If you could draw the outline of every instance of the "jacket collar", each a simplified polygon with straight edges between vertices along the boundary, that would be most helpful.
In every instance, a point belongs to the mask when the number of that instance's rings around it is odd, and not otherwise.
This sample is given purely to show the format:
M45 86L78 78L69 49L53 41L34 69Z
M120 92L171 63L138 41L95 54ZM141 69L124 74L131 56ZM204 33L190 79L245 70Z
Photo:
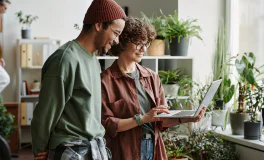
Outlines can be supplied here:
M109 69L110 69L111 74L114 78L118 78L123 77L123 76L128 77L128 75L122 72L121 71L117 63L117 60L114 61L114 62ZM150 77L151 75L151 74L146 68L142 66L137 63L136 62L136 66L140 73L140 77Z

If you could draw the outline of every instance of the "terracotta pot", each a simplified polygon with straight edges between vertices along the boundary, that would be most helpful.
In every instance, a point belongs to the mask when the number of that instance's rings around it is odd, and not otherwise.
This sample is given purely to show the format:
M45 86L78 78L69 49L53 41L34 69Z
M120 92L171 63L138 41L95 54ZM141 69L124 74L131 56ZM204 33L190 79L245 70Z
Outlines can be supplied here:
M149 48L148 49L148 56L164 56L165 52L165 42L164 40L156 39L151 43L151 44Z
M167 160L188 160L188 158L170 158Z

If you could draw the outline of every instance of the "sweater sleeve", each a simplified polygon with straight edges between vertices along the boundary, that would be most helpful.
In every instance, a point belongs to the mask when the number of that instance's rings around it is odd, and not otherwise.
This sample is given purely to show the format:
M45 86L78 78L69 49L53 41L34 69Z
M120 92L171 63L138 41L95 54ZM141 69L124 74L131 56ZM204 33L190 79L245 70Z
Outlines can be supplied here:
M59 77L44 77L42 81L42 86L41 91L39 97L39 102L36 106L33 113L33 117L31 125L32 140L32 144L33 152L35 156L40 152L42 152L46 150L49 142L50 136L53 130L61 115L65 105L65 92L63 79Z

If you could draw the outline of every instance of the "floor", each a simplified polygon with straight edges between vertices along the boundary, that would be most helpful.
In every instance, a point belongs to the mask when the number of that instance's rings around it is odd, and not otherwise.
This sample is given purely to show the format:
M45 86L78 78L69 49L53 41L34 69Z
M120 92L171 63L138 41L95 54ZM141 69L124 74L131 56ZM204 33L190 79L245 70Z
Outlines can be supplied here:
M20 150L18 155L14 155L13 153L12 158L13 156L12 160L33 160L34 158L33 154L32 153L32 148L30 147L26 147L28 148L24 148Z

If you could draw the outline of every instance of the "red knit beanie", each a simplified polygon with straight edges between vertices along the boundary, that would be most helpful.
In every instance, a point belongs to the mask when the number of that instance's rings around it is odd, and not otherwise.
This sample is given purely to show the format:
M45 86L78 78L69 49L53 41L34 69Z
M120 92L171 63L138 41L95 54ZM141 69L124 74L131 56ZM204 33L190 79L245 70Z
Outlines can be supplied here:
M94 0L88 9L83 22L85 24L92 24L96 23L107 22L122 18L126 17L126 15L123 9L113 0Z

